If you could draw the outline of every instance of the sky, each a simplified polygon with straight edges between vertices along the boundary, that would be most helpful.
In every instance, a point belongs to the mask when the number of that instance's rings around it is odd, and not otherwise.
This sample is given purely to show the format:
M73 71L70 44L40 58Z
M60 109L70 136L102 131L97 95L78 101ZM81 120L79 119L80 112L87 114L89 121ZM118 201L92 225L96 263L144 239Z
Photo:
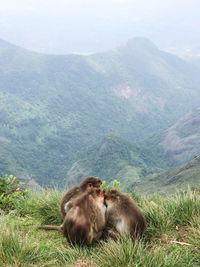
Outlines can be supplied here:
M108 50L112 49L126 43L128 39L138 36L143 36L149 38L161 48L181 49L189 47L195 48L200 46L200 0L94 0L0 0L0 38L29 49L40 52L45 53L65 54L70 53L91 53Z

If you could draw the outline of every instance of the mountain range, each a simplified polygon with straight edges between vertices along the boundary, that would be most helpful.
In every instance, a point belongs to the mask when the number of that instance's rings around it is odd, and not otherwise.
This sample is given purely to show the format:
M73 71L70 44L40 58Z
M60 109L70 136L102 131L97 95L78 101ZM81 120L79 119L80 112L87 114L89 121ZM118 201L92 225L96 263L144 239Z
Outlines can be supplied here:
M83 175L100 175L104 179L110 180L114 177L126 180L130 183L142 178L154 169L169 168L174 160L178 164L186 161L199 152L198 147L198 122L186 125L188 129L181 128L182 118L194 115L185 115L192 110L198 110L200 101L200 77L198 67L192 63L160 50L149 40L145 38L135 38L128 41L126 45L112 51L84 56L80 55L45 55L29 51L1 40L0 45L0 173L31 177L42 186L61 185L77 182ZM191 144L194 148L191 153L183 153L188 143L187 134L196 140ZM174 147L178 144L173 140L178 134L179 138L177 142L182 147L177 151Z

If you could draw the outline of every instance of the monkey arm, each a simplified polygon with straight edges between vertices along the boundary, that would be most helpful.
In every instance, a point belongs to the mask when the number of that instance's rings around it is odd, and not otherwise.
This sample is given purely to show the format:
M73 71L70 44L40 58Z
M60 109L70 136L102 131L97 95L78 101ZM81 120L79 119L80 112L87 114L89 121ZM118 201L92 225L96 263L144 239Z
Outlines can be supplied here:
M120 235L118 231L117 231L115 227L108 229L108 237L113 238L111 239L117 240L118 239Z
M60 208L63 219L64 219L65 216L67 211L69 210L69 207L67 207L65 208L66 205L70 200L78 195L80 191L80 188L78 187L73 187L73 188L66 192L62 198L60 204Z
M95 242L99 240L103 234L103 231L98 231L100 232L94 233L93 241Z
M64 207L65 213L66 215L67 213L73 206L73 201L70 201L66 203Z

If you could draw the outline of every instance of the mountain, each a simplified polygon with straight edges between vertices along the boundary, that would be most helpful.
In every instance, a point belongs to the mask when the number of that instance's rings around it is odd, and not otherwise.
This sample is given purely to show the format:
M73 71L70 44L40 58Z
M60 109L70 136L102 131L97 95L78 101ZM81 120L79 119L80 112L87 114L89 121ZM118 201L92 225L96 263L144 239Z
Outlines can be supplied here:
M179 189L185 190L189 184L191 188L198 188L200 184L200 154L199 156L195 156L194 159L193 159L185 164L168 171L162 172L152 175L146 176L146 178L142 180L138 181L137 185L135 187L136 190L145 193L145 194L159 192L165 193L168 192L168 193L173 192L178 189L181 190Z
M200 107L199 109L194 110L181 118L174 124L166 130L161 140L160 145L162 152L167 157L176 164L178 164L186 162L193 158L196 155L200 154Z
M160 158L162 162L167 162L167 171L159 169L154 169L152 172L148 173L135 183L135 181L133 184L137 190L146 193L150 193L158 191L161 192L172 192L178 188L184 189L189 185L195 188L200 185L200 107L182 117L160 135L156 135L148 141L149 150L153 150L152 153L153 155L157 154Z
M74 163L70 169L67 174L67 183L73 183L80 180L85 176L96 175L109 182L115 179L119 180L121 184L124 189L130 189L129 186L141 179L145 175L147 174L150 167L154 165L153 159L150 157L150 153L141 148L126 141L118 137L113 135L109 135L95 145L89 148L83 153L79 155L79 160Z
M199 106L200 96L199 86L200 82L199 71L195 66L171 54L161 51L150 41L144 38L133 38L124 46L112 51L85 56L75 55L46 55L35 53L13 45L1 40L0 45L0 174L11 174L35 179L40 185L63 184L68 180L68 176L72 167L89 148L97 146L105 138L112 134L134 145L138 144L142 146L143 142L153 135L161 133L181 116ZM118 174L114 170L110 175ZM134 157L140 157L137 153Z

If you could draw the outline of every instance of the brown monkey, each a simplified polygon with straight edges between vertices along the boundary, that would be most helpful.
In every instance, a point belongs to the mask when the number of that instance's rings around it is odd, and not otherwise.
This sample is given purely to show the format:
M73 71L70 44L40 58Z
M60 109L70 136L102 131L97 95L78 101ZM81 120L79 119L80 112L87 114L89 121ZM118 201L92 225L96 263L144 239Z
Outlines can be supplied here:
M89 245L96 241L101 237L106 225L106 220L105 215L106 211L106 207L104 204L104 192L99 189L91 188L85 193L81 196L72 201L72 206L67 213L64 220L63 227L63 232L69 241L75 244L84 245L84 244Z
M64 195L61 200L60 207L63 220L64 219L66 214L70 207L67 203L73 199L77 198L78 197L84 192L88 189L93 187L97 188L101 188L100 187L102 183L101 180L97 177L90 176L92 177L87 177L82 181L80 185L72 188L64 194Z
M84 245L89 245L96 241L101 237L106 225L106 220L105 215L106 211L106 207L104 204L104 192L99 189L91 188L92 189L87 189L84 193L75 199L69 201L70 208L66 214L63 224L61 226L45 225L40 227L40 229L53 230L57 230L63 233L68 240L74 244Z
M60 204L60 208L63 220L65 219L66 214L68 211L73 205L73 201L77 198L79 197L88 190L92 188L100 188L101 184L102 184L101 180L97 177L96 177L90 176L92 177L87 177L83 180L79 186L76 186L70 189L64 195L61 200ZM60 226L54 225L42 225L37 229L52 230L56 230L62 232L63 232L63 227L64 221Z
M140 237L143 233L146 227L146 223L145 219L140 210L133 201L130 197L116 190L112 189L105 196L105 202L107 206L106 213L107 224L108 236L116 239L117 237L122 236L130 236L134 239Z

